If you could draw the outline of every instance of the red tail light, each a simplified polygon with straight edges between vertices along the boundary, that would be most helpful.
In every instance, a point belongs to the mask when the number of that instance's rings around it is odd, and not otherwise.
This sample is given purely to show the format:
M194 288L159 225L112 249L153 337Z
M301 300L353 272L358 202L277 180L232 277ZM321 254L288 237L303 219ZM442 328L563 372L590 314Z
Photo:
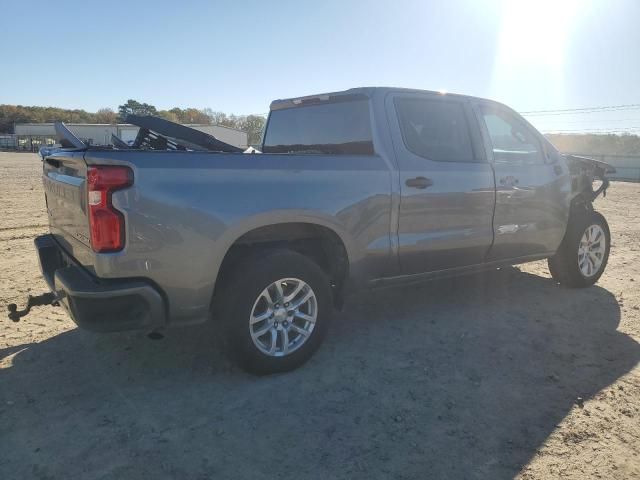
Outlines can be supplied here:
M128 167L116 166L92 166L88 168L87 175L88 204L91 245L95 252L112 252L120 250L124 247L125 222L122 213L113 207L111 198L114 191L128 187L133 183L133 172Z

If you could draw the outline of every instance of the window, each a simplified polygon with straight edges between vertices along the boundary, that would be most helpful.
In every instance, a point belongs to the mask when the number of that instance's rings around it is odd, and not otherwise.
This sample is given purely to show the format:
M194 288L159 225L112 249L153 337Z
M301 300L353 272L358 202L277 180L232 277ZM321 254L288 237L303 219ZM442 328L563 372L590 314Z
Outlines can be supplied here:
M408 98L396 98L395 104L401 131L406 148L413 153L422 157L435 161L458 162L466 162L475 161L468 127L463 106L459 103L448 101Z
M483 107L482 112L483 118L489 134L492 144L494 160L497 162L506 162L514 164L542 164L544 161L539 142L526 124L513 115L506 112Z
M270 115L263 147L263 153L304 153L308 154L361 155L373 155L373 147L368 100L356 100L304 106L272 111Z

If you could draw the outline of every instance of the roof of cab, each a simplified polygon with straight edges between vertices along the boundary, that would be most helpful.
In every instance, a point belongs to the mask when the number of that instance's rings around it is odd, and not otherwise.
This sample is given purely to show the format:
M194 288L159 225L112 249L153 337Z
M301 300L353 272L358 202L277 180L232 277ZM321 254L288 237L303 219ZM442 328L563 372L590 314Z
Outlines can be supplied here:
M323 101L338 100L346 100L348 96L352 99L372 97L374 93L385 93L389 92L408 93L424 93L444 95L459 98L472 99L486 101L497 104L499 103L489 99L439 91L392 87L358 87L342 91L324 93L284 99L278 99L271 102L270 110L277 110L287 108L291 108L303 105L318 103Z

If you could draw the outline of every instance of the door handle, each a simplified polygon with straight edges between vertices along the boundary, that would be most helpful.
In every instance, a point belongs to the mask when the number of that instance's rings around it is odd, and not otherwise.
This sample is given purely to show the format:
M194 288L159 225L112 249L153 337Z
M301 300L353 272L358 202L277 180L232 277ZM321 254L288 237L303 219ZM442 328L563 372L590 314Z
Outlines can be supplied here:
M424 189L428 187L433 185L433 181L431 179L424 177L420 176L415 178L407 179L405 182L406 186L420 189Z
M501 185L509 186L513 186L519 184L519 180L516 178L512 176L507 176L499 179L499 181Z

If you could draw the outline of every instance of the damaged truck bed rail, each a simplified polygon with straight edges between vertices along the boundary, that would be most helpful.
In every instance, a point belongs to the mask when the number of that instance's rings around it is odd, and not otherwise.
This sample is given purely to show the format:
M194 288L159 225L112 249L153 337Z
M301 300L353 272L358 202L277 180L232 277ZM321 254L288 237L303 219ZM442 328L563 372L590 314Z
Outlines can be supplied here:
M127 115L126 122L139 127L138 134L131 146L115 135L111 136L112 145L98 148L125 150L133 149L150 150L191 151L205 151L231 153L241 153L243 149L226 143L207 133L157 117L151 116ZM71 132L63 122L56 122L55 127L58 140L63 148L85 149L92 148ZM40 153L47 155L51 152L52 148L44 148Z

